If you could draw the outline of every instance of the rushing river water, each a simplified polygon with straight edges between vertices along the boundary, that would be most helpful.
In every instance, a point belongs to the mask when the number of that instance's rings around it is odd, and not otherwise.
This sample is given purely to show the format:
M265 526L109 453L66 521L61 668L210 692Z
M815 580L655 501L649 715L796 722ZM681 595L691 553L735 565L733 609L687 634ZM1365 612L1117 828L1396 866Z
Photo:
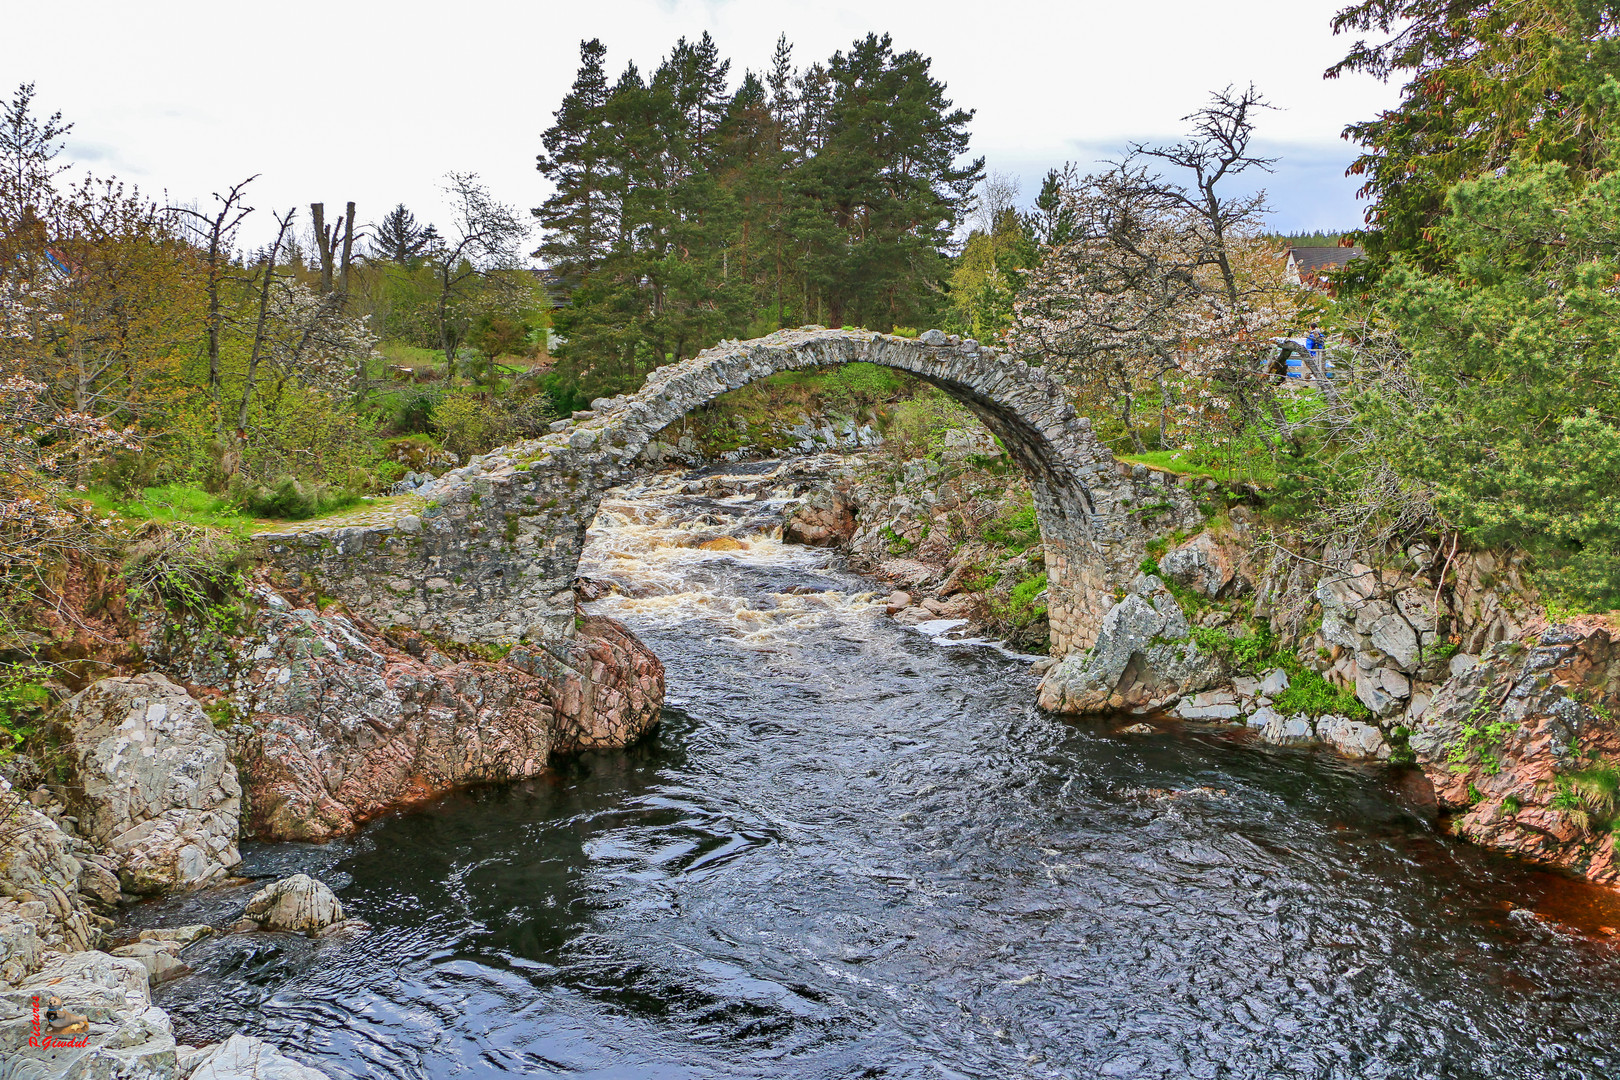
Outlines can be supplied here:
M945 645L885 618L862 580L833 568L826 553L782 546L767 533L777 510L769 499L702 497L663 477L606 504L584 570L621 588L593 608L626 621L668 664L669 704L662 727L638 747L573 759L547 779L457 794L332 845L248 846L250 873L308 872L324 877L373 931L342 942L260 934L228 936L187 951L198 972L158 991L184 1039L213 1040L240 1028L340 1077L457 1077L508 1073L598 1078L1445 1077L1609 1077L1620 1075L1620 948L1595 927L1620 924L1612 895L1537 873L1437 835L1387 770L1250 744L1230 732L1169 728L1155 736L1119 734L1117 724L1071 724L1035 711L1028 662L976 645ZM143 906L135 922L231 921L248 892L237 888ZM718 536L741 539L731 551L695 547Z

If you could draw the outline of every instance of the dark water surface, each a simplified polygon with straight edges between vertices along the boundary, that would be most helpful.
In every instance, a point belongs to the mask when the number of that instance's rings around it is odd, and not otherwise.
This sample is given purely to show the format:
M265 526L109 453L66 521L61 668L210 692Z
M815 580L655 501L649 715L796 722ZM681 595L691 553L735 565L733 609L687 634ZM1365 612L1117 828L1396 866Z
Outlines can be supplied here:
M666 484L608 507L595 535L592 573L616 579L626 593L599 606L629 623L667 663L672 706L658 732L630 751L584 755L545 780L455 794L422 811L380 821L351 842L252 848L252 874L316 873L374 930L348 942L237 934L187 952L200 973L159 990L182 1038L204 1041L245 1029L338 1077L453 1077L508 1073L606 1078L791 1077L1610 1077L1620 1075L1620 950L1514 904L1591 924L1620 922L1610 895L1548 877L1441 837L1404 801L1397 776L1302 752L1262 748L1214 730L1118 735L1116 725L1073 725L1035 712L1028 664L982 647L946 647L882 617L859 580L760 535L770 504L683 496ZM247 894L225 890L138 910L136 922L229 921ZM746 537L742 551L700 551L693 541L726 533Z

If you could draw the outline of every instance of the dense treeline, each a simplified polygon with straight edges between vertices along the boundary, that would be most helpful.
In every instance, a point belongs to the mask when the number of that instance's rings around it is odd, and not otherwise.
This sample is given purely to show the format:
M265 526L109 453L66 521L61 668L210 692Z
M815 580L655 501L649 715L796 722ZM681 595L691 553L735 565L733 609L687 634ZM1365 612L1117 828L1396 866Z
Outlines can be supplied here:
M538 166L556 191L534 214L547 232L539 250L570 296L554 320L563 339L556 385L584 396L633 389L650 369L693 354L722 338L753 336L794 324L917 326L935 321L944 307L951 241L969 208L983 159L964 162L971 111L954 108L924 55L895 51L889 36L870 35L824 62L797 69L784 37L763 76L747 71L729 91L730 65L706 33L696 44L682 39L650 76L631 63L610 85L602 42L583 42L579 72L544 138Z

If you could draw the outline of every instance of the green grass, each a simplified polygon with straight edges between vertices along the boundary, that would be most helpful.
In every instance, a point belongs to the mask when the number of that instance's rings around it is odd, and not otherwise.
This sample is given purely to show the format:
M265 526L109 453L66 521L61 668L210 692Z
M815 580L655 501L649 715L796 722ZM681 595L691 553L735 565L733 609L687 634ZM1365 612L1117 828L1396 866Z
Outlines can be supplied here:
M1170 451L1166 450L1135 454L1119 454L1117 459L1129 463L1142 464L1178 474L1204 476L1225 484L1249 483L1269 487L1277 481L1276 471L1270 460L1262 456L1247 456L1241 465L1230 467L1209 464L1199 461L1195 451Z
M138 496L122 498L104 490L91 489L82 496L99 510L138 521L176 522L236 531L246 529L252 521L228 500L191 486L173 484L143 489Z
M381 342L376 348L389 365L421 370L436 369L444 365L444 355L442 350L417 347L397 342Z

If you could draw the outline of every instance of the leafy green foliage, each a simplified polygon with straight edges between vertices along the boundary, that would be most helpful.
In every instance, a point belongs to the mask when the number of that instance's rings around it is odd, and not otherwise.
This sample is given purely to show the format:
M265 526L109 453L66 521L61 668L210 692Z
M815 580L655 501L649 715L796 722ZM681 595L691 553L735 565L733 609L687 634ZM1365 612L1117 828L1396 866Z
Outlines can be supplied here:
M1516 730L1518 725L1506 719L1491 720L1491 704L1487 697L1482 695L1462 722L1458 737L1446 746L1446 760L1454 773L1467 773L1477 763L1488 776L1499 773L1502 766L1497 750L1506 738Z
M1313 716L1335 714L1366 721L1371 719L1371 712L1348 690L1332 685L1318 672L1306 666L1291 652L1283 648L1267 626L1262 624L1245 634L1235 636L1218 628L1193 627L1191 637L1205 651L1221 658L1234 673L1258 676L1274 668L1281 668L1289 675L1289 686L1273 700L1280 713L1302 712Z
M1426 272L1402 255L1389 270L1378 303L1410 353L1410 369L1423 394L1403 400L1389 396L1363 403L1369 424L1379 430L1396 468L1430 490L1435 507L1480 546L1513 546L1531 552L1540 572L1538 582L1550 598L1591 609L1620 606L1620 358L1620 298L1613 286L1620 269L1620 174L1581 185L1565 166L1518 163L1502 175L1457 184L1432 235L1457 268L1451 273Z
M563 344L547 390L560 407L634 388L655 367L687 358L724 337L756 336L787 325L933 325L950 267L945 254L981 171L981 161L958 164L967 149L970 112L952 107L925 56L895 49L887 36L869 35L824 62L796 72L790 44L781 40L765 78L746 72L734 92L726 91L730 66L707 33L696 41L680 40L648 78L632 65L610 83L601 41L584 42L577 77L545 134L539 166L556 190L535 213L546 230L540 249L562 279L571 301L554 315Z
M1024 501L1010 508L984 525L981 535L986 542L1013 552L1023 552L1041 541L1040 532L1032 499L1027 497Z
M486 452L519 436L519 429L507 411L480 397L461 394L444 396L433 406L430 423L445 448L464 459Z
M256 484L239 488L243 511L256 517L301 520L322 516L357 504L361 500L357 494L319 481L301 480L294 476L284 475L272 484Z
M1347 127L1344 134L1366 148L1350 170L1365 179L1363 195L1373 200L1364 241L1372 260L1354 269L1358 277L1373 275L1396 253L1430 268L1444 264L1446 244L1426 231L1442 216L1447 191L1458 181L1487 174L1516 155L1523 162L1560 162L1583 172L1595 168L1606 155L1615 76L1620 75L1620 40L1612 31L1620 9L1614 0L1531 0L1465 5L1432 3L1428 0L1360 0L1336 14L1333 30L1357 34L1355 45L1328 75L1360 70L1381 78L1408 75L1399 106ZM1362 37L1368 30L1387 35L1383 40Z
M7 758L23 740L35 732L37 722L50 703L50 694L46 684L51 675L51 669L43 664L27 662L0 664L0 762Z
M189 614L199 619L208 631L228 633L238 621L245 582L242 573L243 551L236 537L224 531L178 523L163 524L153 523L142 528L127 551L123 568L130 604L137 609L155 604L175 613Z

